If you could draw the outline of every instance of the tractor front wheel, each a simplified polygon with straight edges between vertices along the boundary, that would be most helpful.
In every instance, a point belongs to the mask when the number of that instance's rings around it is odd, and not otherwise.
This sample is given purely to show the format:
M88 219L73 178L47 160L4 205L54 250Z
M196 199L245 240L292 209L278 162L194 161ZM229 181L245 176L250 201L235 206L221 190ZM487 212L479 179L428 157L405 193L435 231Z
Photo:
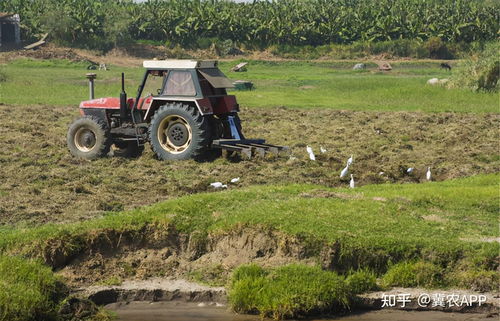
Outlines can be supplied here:
M210 145L211 133L208 119L201 115L196 107L178 103L170 103L160 107L152 118L149 130L149 139L153 150L160 160L171 160L200 159L205 155Z
M109 129L106 123L102 120L93 116L84 116L74 121L69 127L67 137L67 144L70 151L75 157L91 160L106 156L109 153L111 144Z

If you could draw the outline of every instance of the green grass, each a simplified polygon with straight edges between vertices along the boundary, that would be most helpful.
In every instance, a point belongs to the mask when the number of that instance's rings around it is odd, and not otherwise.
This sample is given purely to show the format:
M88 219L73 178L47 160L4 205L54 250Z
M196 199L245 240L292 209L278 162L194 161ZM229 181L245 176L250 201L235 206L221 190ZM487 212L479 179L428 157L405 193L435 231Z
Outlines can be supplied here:
M431 263L424 262L420 261L421 262L402 262L390 267L389 269L382 279L382 283L386 286L419 287L438 287L444 283L444 279L442 273L441 268Z
M382 271L388 261L398 261L420 257L429 257L434 263L445 265L456 261L464 256L478 257L477 265L491 266L491 258L496 256L499 244L484 242L485 239L499 236L497 227L499 208L499 174L493 174L433 183L418 184L370 185L354 189L330 189L314 185L260 186L217 193L202 193L163 202L136 210L110 214L102 218L71 224L48 224L34 228L3 228L0 249L4 251L31 251L42 248L48 241L63 244L65 251L77 251L83 246L88 235L97 230L138 231L148 224L164 225L173 224L182 233L218 233L243 226L262 226L296 236L311 244L339 242L342 252L338 259L338 268L369 266Z
M0 321L52 320L56 320L56 310L58 302L62 299L62 290L61 285L58 279L48 267L43 265L39 261L26 260L19 258L0 255Z
M254 81L257 90L242 92L233 91L242 106L255 107L274 107L281 106L305 108L318 107L352 110L445 112L446 111L482 113L499 111L497 94L473 93L467 90L457 89L448 90L440 87L427 86L426 82L430 77L449 78L450 74L439 69L439 62L409 62L393 63L393 71L387 73L354 71L350 69L355 62L278 62L250 61L249 71L244 73L229 73L228 70L239 61L221 62L220 67L233 80L240 79ZM40 61L21 59L11 62L2 68L8 81L2 83L0 98L1 103L20 105L40 104L55 105L78 105L80 101L88 98L87 80L83 77L87 71L85 63L72 63L62 60L46 60ZM143 73L142 68L125 68L112 66L110 71L95 71L98 76L96 83L96 97L117 96L120 90L120 73L125 71L127 79L126 85L129 95L134 95Z
M334 272L324 271L319 268L301 265L289 265L269 270L265 270L255 265L240 266L234 273L229 294L230 301L234 311L241 313L257 312L264 316L269 316L275 319L292 318L313 313L331 312L348 306L351 293L343 278Z

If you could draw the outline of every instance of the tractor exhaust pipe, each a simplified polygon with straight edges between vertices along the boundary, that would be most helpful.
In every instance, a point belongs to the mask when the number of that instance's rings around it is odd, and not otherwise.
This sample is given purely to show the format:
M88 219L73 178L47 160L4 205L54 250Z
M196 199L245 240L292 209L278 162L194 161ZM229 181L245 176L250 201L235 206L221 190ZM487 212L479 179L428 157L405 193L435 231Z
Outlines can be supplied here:
M96 79L97 75L94 73L88 73L87 72L86 77L89 81L89 94L90 100L93 100L94 98L94 80Z
M122 73L121 76L121 87L122 85L120 96L120 117L123 121L124 120L127 118L127 95L125 91L125 82L124 73Z

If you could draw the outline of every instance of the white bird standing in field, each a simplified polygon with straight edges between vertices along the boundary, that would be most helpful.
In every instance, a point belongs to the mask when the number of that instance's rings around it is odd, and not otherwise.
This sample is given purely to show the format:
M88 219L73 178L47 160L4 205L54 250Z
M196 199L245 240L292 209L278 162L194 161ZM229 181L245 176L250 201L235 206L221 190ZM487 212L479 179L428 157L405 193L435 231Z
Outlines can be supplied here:
M408 168L406 172L408 173L406 174L411 174L413 172L414 168L410 167L411 168Z
M327 150L321 146L320 147L320 152L322 153L326 153Z
M353 155L351 155L349 159L347 161L347 166L350 166L353 162Z
M346 176L348 172L349 168L349 165L348 165L341 171L340 175L340 178L342 178Z
M313 161L315 160L315 156L311 147L309 146L306 147L307 152L309 155L310 160L314 160Z
M240 177L235 178L231 179L231 183L237 183L240 179Z
M426 173L426 178L429 182L432 178L431 169L429 166Z
M355 182L353 176L353 174L349 175L351 176L350 184L350 188L354 188L355 186Z

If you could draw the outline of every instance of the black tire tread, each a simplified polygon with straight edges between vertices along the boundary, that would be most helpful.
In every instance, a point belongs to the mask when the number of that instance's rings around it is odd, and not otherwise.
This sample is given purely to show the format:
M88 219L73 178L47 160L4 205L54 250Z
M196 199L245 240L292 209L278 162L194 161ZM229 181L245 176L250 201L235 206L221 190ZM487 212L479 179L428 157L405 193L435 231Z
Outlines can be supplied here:
M150 125L148 131L148 136L150 140L150 144L153 151L160 159L163 151L161 147L152 142L151 139L154 133L152 132L153 124L161 120L160 118L162 113L170 109L182 109L190 115L194 123L195 128L191 128L194 134L196 128L199 138L189 156L194 159L200 159L205 155L211 143L211 133L208 119L199 113L198 109L194 106L180 103L168 103L162 106L156 111L151 119Z
M111 139L108 126L106 122L96 116L86 115L79 118L72 123L69 127L67 137L67 144L70 151L73 155L79 158L87 159L91 160L99 158L104 157L109 153L111 146ZM81 126L80 123L86 120L91 121L97 125L98 129L102 131L103 139L102 143L95 152L90 153L86 156L82 155L80 151L73 144L74 137L72 136L76 131L75 129L79 126Z

